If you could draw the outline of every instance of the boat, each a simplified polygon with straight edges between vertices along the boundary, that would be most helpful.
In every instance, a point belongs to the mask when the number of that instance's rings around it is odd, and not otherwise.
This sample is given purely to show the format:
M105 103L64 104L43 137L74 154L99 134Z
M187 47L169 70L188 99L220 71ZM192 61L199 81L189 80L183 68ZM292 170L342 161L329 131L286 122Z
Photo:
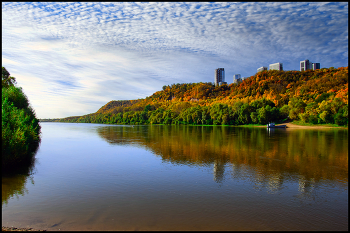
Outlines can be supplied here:
M280 125L276 126L275 123L269 123L268 125L267 123L267 128L286 128L286 125Z

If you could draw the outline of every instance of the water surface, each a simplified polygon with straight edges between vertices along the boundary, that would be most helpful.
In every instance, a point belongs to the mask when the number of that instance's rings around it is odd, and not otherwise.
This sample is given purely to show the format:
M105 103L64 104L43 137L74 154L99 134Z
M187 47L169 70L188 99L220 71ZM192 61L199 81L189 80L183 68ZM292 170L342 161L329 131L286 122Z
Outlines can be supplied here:
M275 129L211 126L123 126L75 123L42 123L42 141L36 156L36 162L30 175L18 175L2 178L2 222L4 226L27 227L51 230L348 230L348 131L337 129L327 130Z

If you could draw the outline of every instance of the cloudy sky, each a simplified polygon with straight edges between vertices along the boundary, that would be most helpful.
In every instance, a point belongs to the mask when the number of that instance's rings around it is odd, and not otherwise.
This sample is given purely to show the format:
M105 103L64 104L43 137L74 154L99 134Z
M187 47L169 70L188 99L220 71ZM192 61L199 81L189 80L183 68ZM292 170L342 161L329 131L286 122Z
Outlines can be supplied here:
M281 2L215 3L199 2L182 3L170 2L133 3L129 2L105 3L81 2L48 3L2 2L2 64L17 80L18 86L22 87L36 113L38 118L57 118L82 115L95 112L102 106L112 100L127 100L144 98L162 89L162 86L178 83L214 82L214 69L225 68L226 83L233 83L233 74L240 74L244 77L253 76L259 67L278 62L283 63L284 70L299 70L300 61L308 59L312 62L319 62L323 68L348 66L348 2L331 3L323 2Z

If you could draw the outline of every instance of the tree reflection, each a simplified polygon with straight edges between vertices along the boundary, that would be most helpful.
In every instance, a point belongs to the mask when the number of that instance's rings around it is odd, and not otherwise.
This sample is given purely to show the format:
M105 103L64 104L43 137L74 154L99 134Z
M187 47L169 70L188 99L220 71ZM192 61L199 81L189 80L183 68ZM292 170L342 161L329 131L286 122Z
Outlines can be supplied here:
M347 130L334 129L330 130L302 130L282 129L268 130L261 128L227 127L217 126L152 125L150 126L137 126L133 128L128 126L102 127L97 129L98 134L109 143L121 145L132 144L143 147L150 150L165 161L175 164L185 164L189 166L212 166L214 179L217 183L223 182L225 171L225 166L232 168L231 174L233 178L238 177L248 177L256 183L257 187L266 187L270 192L274 192L282 188L284 181L292 179L296 181L302 178L305 185L299 185L300 193L308 189L307 184L315 183L326 180L336 180L346 185L348 181L348 134ZM248 169L252 170L249 174L244 174Z
M2 205L7 204L9 199L14 196L18 198L26 193L28 193L28 191L25 187L26 184L29 179L32 184L34 184L33 176L35 167L35 163L36 159L33 155L29 160L24 163L23 163L15 168L11 168L11 170L2 170Z

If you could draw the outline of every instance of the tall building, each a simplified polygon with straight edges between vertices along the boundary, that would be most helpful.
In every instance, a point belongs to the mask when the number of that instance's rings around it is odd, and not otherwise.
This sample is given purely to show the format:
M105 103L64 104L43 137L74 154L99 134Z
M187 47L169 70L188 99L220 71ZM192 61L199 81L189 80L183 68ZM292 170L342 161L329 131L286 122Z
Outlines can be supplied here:
M320 63L312 63L312 68L313 70L320 69Z
M311 69L313 70L320 69L320 63L313 63L308 60L303 60L305 61L300 61L300 71L303 71Z
M308 59L307 60L301 61L300 62L300 71L303 71L308 70L312 68L311 66L312 62L311 65Z
M263 67L265 66L259 68L258 67L257 72L261 72L262 71L267 70L267 67Z
M281 63L273 63L275 64L270 64L269 66L269 70L276 70L283 71L283 64Z
M242 82L242 79L240 74L236 74L234 75L233 76L233 83L237 83Z
M215 86L217 86L220 84L218 83L225 82L225 73L224 68L217 68L219 69L215 69L215 76L214 83L215 81Z

